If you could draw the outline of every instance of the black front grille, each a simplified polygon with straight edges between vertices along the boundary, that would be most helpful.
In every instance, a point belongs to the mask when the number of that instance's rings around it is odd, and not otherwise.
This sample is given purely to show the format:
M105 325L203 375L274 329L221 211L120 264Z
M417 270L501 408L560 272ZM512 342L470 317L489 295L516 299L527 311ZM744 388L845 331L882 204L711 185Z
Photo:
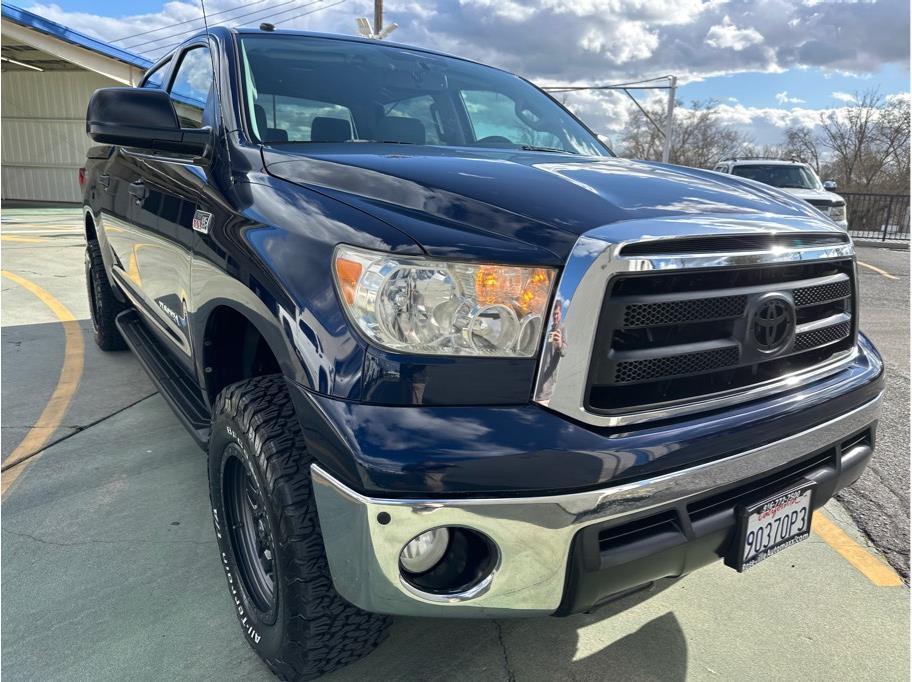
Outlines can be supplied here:
M694 374L719 368L735 366L738 362L739 354L737 347L731 346L725 348L673 355L663 357L632 361L622 361L617 363L615 371L615 384L649 381L659 378Z
M793 297L796 307L804 307L851 297L851 282L847 278L839 281L826 284L796 289L793 292Z
M626 306L624 316L624 328L649 327L693 321L707 321L742 316L747 300L747 296L728 296L719 298L686 300L647 304L634 304Z
M839 341L848 337L851 333L851 324L846 321L810 331L797 334L795 340L794 345L795 349L799 351L824 346Z
M601 312L590 369L586 408L592 412L612 414L685 402L713 395L744 390L823 363L855 344L854 268L851 259L833 259L805 263L620 274L611 280ZM783 298L792 305L791 331L773 351L759 341L758 311L769 297Z

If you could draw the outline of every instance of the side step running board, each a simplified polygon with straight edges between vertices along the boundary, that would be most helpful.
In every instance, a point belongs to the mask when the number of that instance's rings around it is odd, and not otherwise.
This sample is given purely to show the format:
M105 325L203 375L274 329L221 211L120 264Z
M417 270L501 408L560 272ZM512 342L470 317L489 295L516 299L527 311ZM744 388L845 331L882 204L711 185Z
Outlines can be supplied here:
M206 449L210 433L210 411L204 400L198 383L171 355L145 326L137 312L131 309L123 312L116 317L116 324L126 342L173 411L200 447Z

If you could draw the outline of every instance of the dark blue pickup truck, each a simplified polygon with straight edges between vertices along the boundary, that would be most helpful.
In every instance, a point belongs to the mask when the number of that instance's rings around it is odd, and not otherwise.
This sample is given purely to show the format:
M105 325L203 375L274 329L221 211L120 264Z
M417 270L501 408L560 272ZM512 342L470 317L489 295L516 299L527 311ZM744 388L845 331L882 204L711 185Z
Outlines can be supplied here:
M882 391L882 359L859 330L854 246L844 231L810 205L779 190L730 175L616 158L582 123L544 92L510 73L426 50L336 36L262 30L215 29L190 39L152 67L139 88L100 89L89 104L86 130L94 141L85 172L86 269L96 341L106 351L130 346L208 459L212 516L234 608L252 648L284 679L310 679L365 655L383 639L391 615L482 618L574 614L720 559L741 572L808 536L813 511L858 478L872 454Z

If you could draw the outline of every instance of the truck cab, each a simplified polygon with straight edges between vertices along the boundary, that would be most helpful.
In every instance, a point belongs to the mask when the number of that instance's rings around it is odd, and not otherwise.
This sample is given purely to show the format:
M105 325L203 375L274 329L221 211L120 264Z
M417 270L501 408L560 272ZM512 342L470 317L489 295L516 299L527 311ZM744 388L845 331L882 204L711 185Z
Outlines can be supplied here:
M728 159L717 164L713 170L757 181L778 188L806 201L829 217L843 229L848 230L846 201L834 191L838 188L836 182L831 180L822 182L811 167L797 159L761 158L742 158Z

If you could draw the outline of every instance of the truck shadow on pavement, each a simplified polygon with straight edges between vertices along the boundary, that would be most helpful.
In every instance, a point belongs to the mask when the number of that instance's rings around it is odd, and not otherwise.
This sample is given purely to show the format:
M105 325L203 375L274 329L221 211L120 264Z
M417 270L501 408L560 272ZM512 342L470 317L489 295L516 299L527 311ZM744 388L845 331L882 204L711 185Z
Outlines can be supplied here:
M565 618L484 621L468 620L397 619L389 639L367 658L328 677L332 680L358 680L369 679L402 680L430 679L445 680L598 680L602 679L682 681L686 679L688 656L686 637L675 614L669 611L649 621L634 631L615 639L607 620L646 601L674 584L669 582L649 592L641 592L608 605L591 614L581 614ZM625 629L619 624L616 631L621 632Z

